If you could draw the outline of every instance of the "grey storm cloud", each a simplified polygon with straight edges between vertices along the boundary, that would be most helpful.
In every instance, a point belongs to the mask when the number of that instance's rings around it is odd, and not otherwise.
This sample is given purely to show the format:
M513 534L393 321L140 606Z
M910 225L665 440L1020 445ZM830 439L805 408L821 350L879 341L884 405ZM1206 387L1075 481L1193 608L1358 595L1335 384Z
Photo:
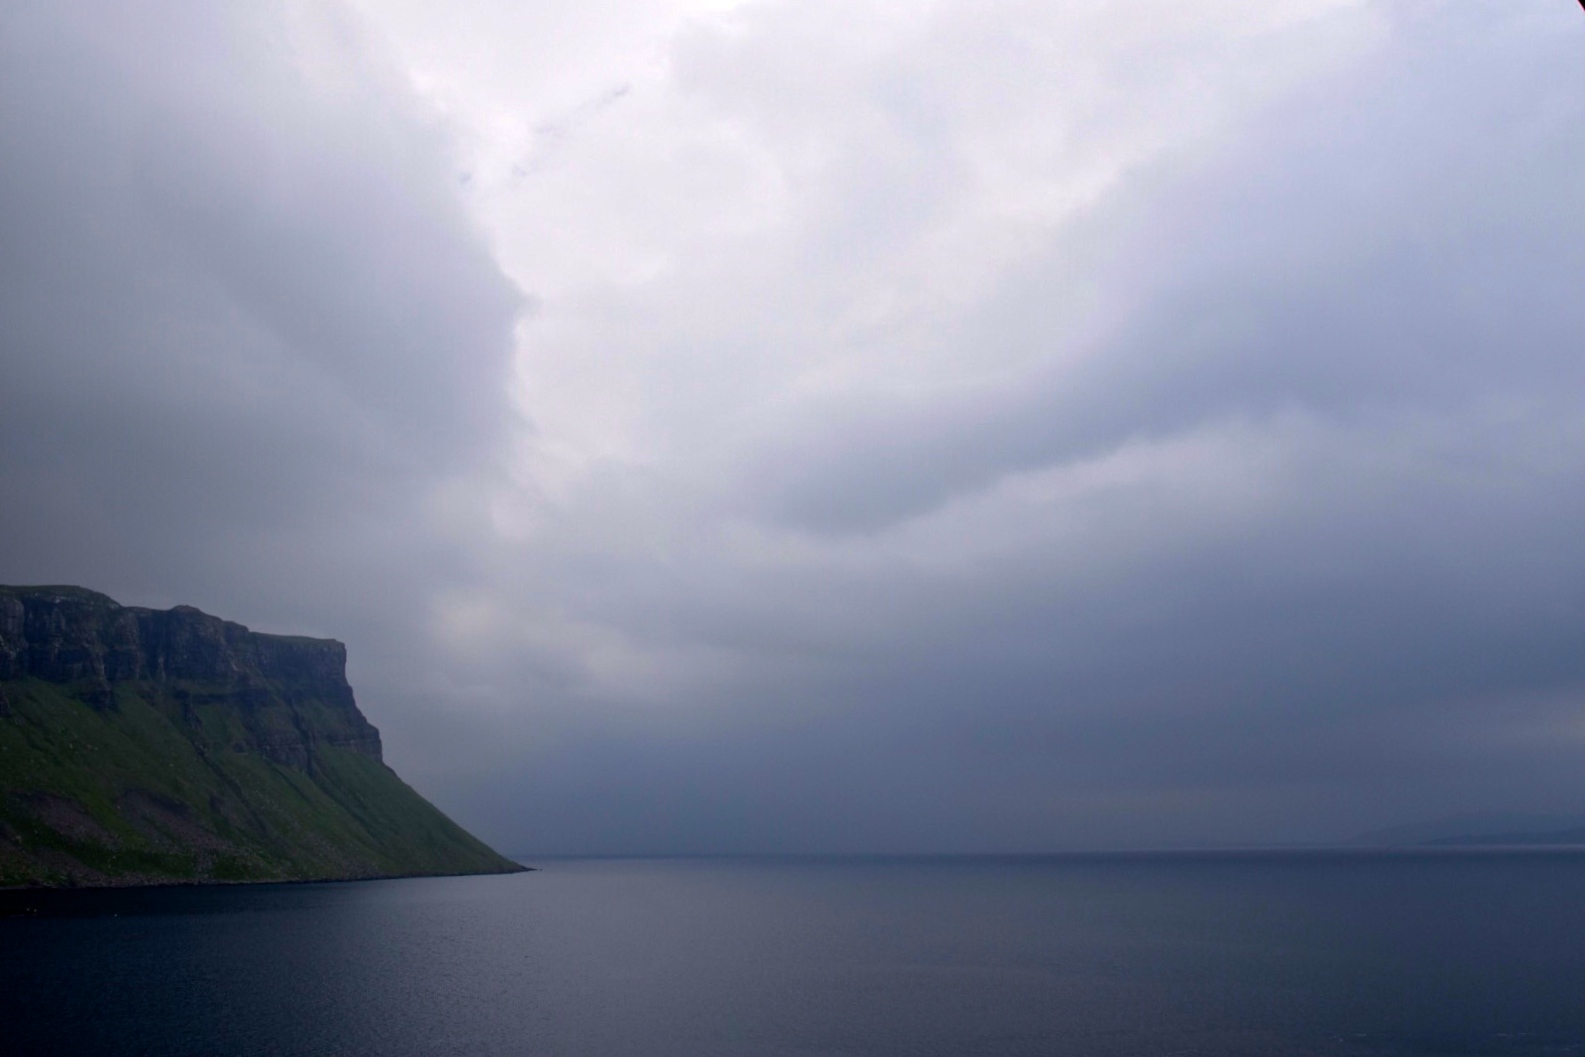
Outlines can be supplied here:
M1043 5L751 4L599 5L563 21L534 6L478 3L468 26L374 0L353 5L15 4L0 19L0 581L80 581L133 602L192 602L258 626L333 634L351 645L356 685L401 771L484 836L513 851L961 851L1341 838L1358 829L1469 810L1585 811L1585 385L1581 385L1585 24L1566 4L1285 2L1261 21L1208 0L1142 26L1119 8L1054 12Z
M1308 96L1268 117L1236 149L1236 157L1154 193L1145 232L1091 270L1125 305L1100 331L1069 336L1049 318L1052 295L1075 277L1060 244L945 339L970 348L1003 342L1047 352L1046 365L964 391L886 404L835 402L827 410L833 427L815 446L770 452L752 472L776 515L818 530L868 530L920 514L1007 473L1095 456L1133 439L1169 436L1208 421L1302 410L1331 420L1459 410L1504 396L1578 391L1585 373L1576 342L1585 329L1585 305L1569 294L1585 264L1585 190L1563 176L1585 160L1574 129L1580 110L1563 101L1579 80L1569 37L1539 56L1530 41L1456 12L1449 27L1421 26L1423 54L1394 50L1375 68L1334 81L1332 98Z
M0 19L6 57L0 76L0 470L9 498L0 513L9 579L77 582L152 603L197 602L230 616L292 622L326 634L417 607L411 582L388 571L439 557L412 524L428 488L490 456L509 422L501 387L510 370L511 330L524 301L498 270L456 200L439 130L408 100L355 69L316 80L287 46L293 28L282 8L170 3L149 5L15 4Z

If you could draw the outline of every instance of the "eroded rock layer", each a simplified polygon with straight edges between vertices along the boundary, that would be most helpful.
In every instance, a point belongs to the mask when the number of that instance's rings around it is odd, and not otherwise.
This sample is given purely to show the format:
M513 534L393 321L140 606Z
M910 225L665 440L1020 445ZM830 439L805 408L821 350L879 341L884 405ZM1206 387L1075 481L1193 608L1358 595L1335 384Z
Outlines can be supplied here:
M359 710L345 675L346 648L337 641L263 634L185 606L163 611L121 606L104 595L74 587L0 587L0 884L114 884L217 880L286 880L504 871L518 868L466 833L408 787L382 761L379 733Z

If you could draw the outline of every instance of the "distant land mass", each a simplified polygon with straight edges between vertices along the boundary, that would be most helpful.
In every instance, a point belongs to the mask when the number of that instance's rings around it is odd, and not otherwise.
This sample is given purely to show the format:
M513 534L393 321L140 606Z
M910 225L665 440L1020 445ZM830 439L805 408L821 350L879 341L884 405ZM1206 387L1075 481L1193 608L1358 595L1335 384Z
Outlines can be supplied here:
M1558 814L1490 814L1468 814L1366 832L1355 837L1350 843L1365 847L1460 847L1585 845L1585 816Z
M97 886L216 882L333 880L399 876L515 872L523 869L470 835L409 787L383 762L379 733L358 708L345 675L346 648L338 641L258 633L184 605L164 611L121 606L107 596L77 587L0 587L0 886Z

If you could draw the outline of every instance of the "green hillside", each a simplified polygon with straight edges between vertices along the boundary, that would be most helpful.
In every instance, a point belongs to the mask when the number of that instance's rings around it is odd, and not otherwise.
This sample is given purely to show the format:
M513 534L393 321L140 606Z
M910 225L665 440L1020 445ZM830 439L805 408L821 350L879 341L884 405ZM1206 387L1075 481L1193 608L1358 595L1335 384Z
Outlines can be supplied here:
M521 869L461 829L399 779L381 760L378 734L357 709L343 675L344 649L336 642L260 635L187 608L163 612L124 609L100 595L66 595L61 589L0 589L0 886L341 879L402 875L501 872Z

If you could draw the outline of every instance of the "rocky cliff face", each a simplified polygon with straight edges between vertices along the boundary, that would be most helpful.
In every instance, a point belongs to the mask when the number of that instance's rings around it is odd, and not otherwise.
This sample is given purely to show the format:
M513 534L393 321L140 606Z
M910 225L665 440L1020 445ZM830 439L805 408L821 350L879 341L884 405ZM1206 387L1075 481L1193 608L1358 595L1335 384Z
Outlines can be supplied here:
M468 834L401 781L383 762L379 734L358 709L345 675L346 649L339 641L262 634L183 605L166 611L122 606L104 595L74 587L0 587L0 886L335 879L421 874L509 872L521 869Z
M249 736L245 746L279 762L309 767L316 746L333 745L381 759L379 731L360 713L345 675L346 649L339 641L263 634L184 605L163 611L122 606L102 594L72 587L0 587L0 680L36 679L71 687L76 696L97 708L115 708L115 684L147 682L166 688L180 702L228 700L238 708ZM315 703L314 723L305 723L301 704Z

